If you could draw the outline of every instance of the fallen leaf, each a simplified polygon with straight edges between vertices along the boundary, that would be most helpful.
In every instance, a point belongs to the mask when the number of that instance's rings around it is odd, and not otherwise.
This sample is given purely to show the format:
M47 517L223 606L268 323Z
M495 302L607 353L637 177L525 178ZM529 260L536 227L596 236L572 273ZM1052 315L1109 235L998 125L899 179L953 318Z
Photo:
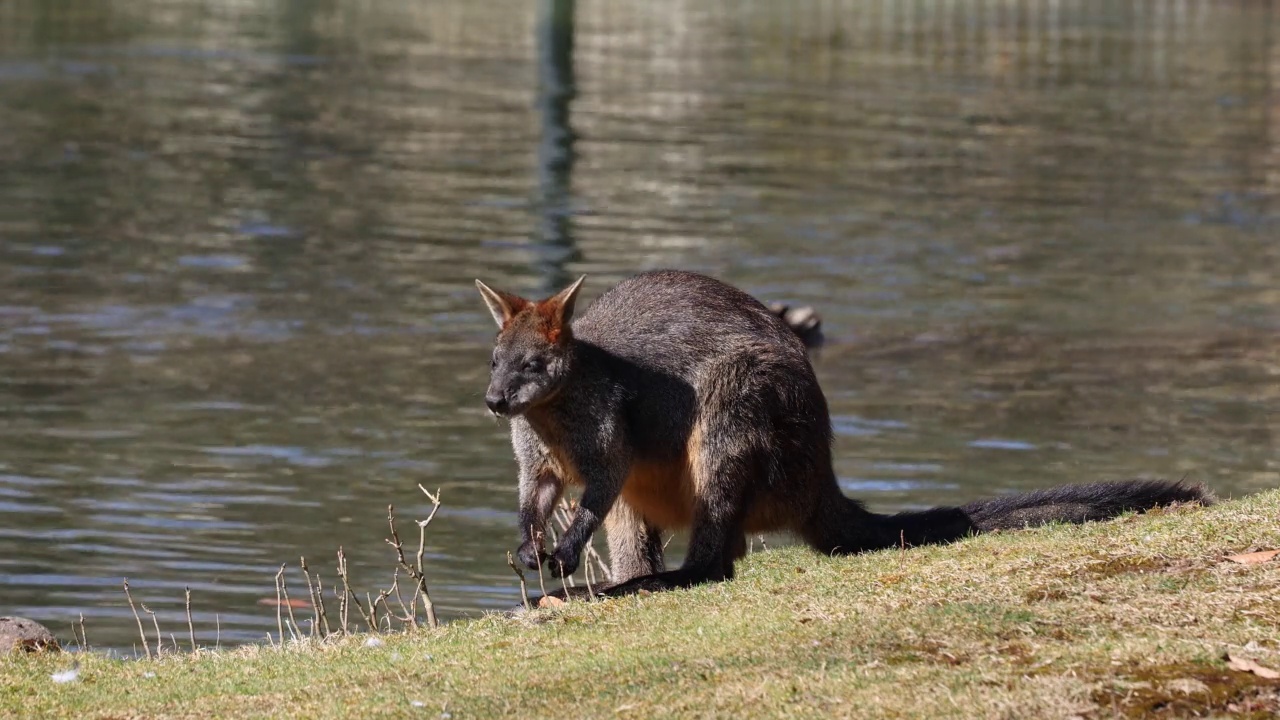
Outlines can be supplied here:
M565 601L557 597L551 596L544 596L538 600L538 607L543 608L553 608L560 607L566 604Z
M1228 652L1224 657L1230 669L1242 672L1249 672L1265 679L1280 679L1280 672L1270 668L1260 665L1254 661L1247 659L1233 656Z
M1267 550L1255 552L1233 555L1225 559L1240 564L1254 564L1266 562L1280 555L1280 550Z

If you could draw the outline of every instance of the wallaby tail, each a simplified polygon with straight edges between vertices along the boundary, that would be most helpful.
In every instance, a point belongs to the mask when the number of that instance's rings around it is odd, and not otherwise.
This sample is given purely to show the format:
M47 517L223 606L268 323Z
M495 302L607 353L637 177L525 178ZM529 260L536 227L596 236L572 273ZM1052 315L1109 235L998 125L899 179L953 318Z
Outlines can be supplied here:
M1061 486L1033 492L972 502L961 508L981 531L1019 528L1055 522L1081 523L1086 521L1111 518L1129 511L1141 511L1177 503L1194 503L1206 506L1215 502L1212 494L1202 485L1188 485L1178 482L1134 480Z
M976 533L1035 526L1055 522L1080 523L1111 518L1129 511L1141 511L1177 503L1193 503L1208 507L1215 501L1211 493L1201 485L1188 485L1178 482L1132 480L1060 486L1043 490L977 501L958 507L941 507L892 515L878 515L866 511L859 502L846 498L846 503L826 503L819 511L819 516L804 535L807 542L820 551L847 553L895 547L900 543L914 545L948 543Z

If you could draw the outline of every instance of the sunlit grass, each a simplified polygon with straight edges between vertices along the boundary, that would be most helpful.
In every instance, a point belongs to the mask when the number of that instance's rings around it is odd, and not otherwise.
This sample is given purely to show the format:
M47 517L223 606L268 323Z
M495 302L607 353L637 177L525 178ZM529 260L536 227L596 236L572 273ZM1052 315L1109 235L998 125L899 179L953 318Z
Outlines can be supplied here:
M752 554L734 582L681 591L542 610L520 619L492 616L408 634L385 635L374 647L358 636L334 642L168 656L158 661L126 661L84 655L72 682L54 683L51 676L72 666L73 656L18 657L0 662L0 716L37 717L510 717L568 718L589 717L1096 717L1207 714L1268 717L1280 710L1280 682L1225 668L1225 651L1280 668L1280 559L1246 566L1223 559L1233 553L1280 547L1280 490L1205 509L1184 509L1080 526L1061 526L974 538L952 546L888 551L849 558L826 558L799 547Z

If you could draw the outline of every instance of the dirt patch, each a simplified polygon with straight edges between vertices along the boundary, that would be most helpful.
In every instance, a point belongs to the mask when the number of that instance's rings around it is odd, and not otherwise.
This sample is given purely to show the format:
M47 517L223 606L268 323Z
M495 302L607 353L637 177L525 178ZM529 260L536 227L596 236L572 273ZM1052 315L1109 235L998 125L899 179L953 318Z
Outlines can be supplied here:
M1148 718L1153 717L1198 717L1225 714L1240 718L1273 718L1280 713L1280 680L1266 680L1252 674L1200 663L1186 662L1150 666L1136 665L1120 669L1111 677L1102 681L1092 695L1092 700L1100 706L1096 717Z

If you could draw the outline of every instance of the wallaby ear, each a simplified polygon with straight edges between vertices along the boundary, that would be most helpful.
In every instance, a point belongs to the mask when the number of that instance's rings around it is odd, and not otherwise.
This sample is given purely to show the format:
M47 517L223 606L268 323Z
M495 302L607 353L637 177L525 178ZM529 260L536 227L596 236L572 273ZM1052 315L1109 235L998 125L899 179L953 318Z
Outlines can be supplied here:
M571 285L547 300L543 302L550 310L556 323L561 326L567 325L572 319L577 295L587 275L583 275Z
M477 278L475 283L499 328L503 328L509 320L528 304L527 300L512 294L493 290Z

